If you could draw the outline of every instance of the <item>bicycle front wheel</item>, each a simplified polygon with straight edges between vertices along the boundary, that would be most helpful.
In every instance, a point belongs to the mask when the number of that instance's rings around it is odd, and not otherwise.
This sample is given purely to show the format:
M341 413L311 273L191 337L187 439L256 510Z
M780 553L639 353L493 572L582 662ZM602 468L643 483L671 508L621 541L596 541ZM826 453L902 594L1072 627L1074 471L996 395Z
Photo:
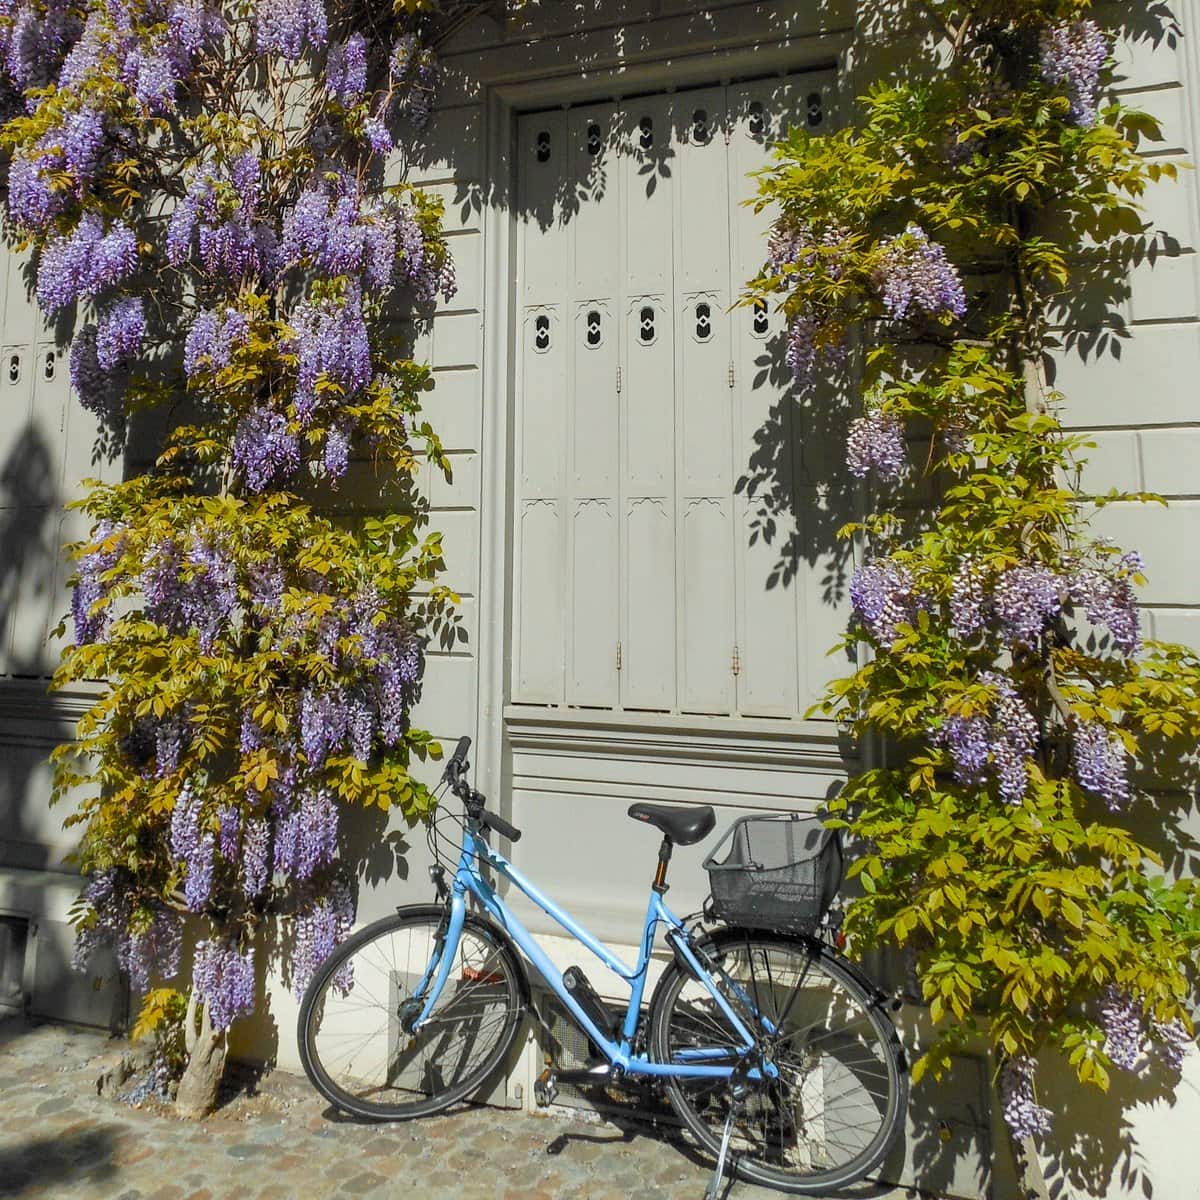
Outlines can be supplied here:
M716 985L749 1030L759 1036L759 1050L778 1070L777 1078L748 1081L747 1095L734 1102L727 1079L666 1079L667 1096L681 1120L706 1150L718 1155L732 1104L729 1151L735 1172L746 1180L794 1194L822 1195L862 1179L882 1161L903 1125L908 1089L901 1048L892 1024L843 963L815 943L766 932L723 929L700 943L720 969ZM697 1062L735 1064L743 1053L743 1043L706 985L673 961L666 969L651 1001L650 1050L655 1061L667 1063Z
M370 1120L403 1120L437 1113L472 1095L493 1077L512 1047L525 1013L525 976L506 940L488 922L468 914L447 982L428 1019L414 1035L406 1031L405 1021L420 1013L424 998L414 996L444 938L442 906L405 908L353 935L319 968L304 994L299 1017L299 1050L306 1073L319 1092L341 1110Z

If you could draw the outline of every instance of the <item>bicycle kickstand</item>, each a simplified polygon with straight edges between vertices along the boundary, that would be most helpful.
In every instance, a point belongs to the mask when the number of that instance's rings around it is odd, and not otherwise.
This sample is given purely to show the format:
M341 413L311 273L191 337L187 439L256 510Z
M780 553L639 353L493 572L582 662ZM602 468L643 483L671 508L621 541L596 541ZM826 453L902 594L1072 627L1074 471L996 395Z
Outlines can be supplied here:
M721 1144L714 1175L707 1188L704 1195L704 1200L720 1200L721 1184L736 1110L735 1106L731 1104L730 1110L725 1122Z
M721 1143L714 1175L705 1193L704 1200L720 1200L721 1184L725 1169L734 1122L739 1107L745 1100L749 1092L748 1078L751 1065L749 1055L743 1057L735 1067L730 1077L729 1086L730 1103L729 1112L725 1120Z

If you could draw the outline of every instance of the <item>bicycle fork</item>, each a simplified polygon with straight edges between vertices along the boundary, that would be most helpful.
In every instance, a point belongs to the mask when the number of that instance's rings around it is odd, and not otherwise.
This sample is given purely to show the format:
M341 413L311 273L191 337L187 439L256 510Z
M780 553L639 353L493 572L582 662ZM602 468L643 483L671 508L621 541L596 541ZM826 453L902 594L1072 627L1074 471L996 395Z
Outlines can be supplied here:
M411 1037L416 1034L428 1019L444 988L456 957L466 915L465 897L456 891L452 896L448 910L438 929L434 951L422 976L410 997L401 1004L399 1014L402 1029Z

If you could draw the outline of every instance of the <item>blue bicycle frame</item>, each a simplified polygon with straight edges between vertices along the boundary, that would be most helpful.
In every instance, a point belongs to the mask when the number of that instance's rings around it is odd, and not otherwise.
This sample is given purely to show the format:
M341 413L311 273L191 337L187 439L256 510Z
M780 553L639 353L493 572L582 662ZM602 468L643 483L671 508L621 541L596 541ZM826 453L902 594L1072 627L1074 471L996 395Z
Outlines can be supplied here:
M637 963L631 969L580 924L536 888L502 854L491 848L476 830L469 828L451 888L448 931L412 995L425 998L423 1007L414 1025L414 1033L430 1016L451 972L466 916L468 894L473 895L526 956L587 1036L614 1067L635 1075L699 1078L728 1078L734 1070L730 1065L714 1065L703 1060L729 1057L729 1047L699 1047L678 1050L676 1063L655 1063L633 1050L651 954L659 924L677 935L671 943L698 981L705 985L741 1042L741 1052L752 1050L756 1040L694 953L685 926L664 902L661 892L651 889ZM481 861L512 883L630 987L630 1000L616 1041L594 1023L565 986L553 963L479 870ZM771 1078L778 1072L769 1061L762 1069ZM753 1008L749 998L738 989L738 999ZM765 1029L770 1033L772 1025L758 1014ZM757 1066L748 1073L749 1079L758 1076Z

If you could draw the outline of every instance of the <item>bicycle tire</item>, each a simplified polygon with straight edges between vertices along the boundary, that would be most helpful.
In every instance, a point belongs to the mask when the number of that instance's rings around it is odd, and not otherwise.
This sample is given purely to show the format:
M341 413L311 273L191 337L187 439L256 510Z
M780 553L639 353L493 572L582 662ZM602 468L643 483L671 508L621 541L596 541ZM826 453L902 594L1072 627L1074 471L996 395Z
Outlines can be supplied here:
M699 942L753 1003L787 1031L771 1055L780 1071L778 1084L752 1087L729 1147L733 1172L744 1180L798 1195L823 1195L859 1181L882 1162L900 1132L907 1107L908 1081L901 1047L893 1025L845 962L816 941L768 932L722 928L707 935ZM651 999L649 1049L654 1061L668 1063L684 1048L717 1045L727 1051L731 1066L741 1054L740 1040L704 985L674 960L665 970ZM668 1099L681 1121L705 1150L718 1156L729 1108L729 1083L667 1077L664 1082ZM846 1113L860 1107L869 1127L845 1148L852 1154L841 1162L822 1154L830 1135L851 1136ZM854 1016L851 1023L838 1020L839 1010ZM839 1104L843 1089L850 1104Z
M466 917L455 968L426 1024L413 1037L401 1030L399 1010L425 972L446 912L443 906L406 907L351 936L318 969L304 993L298 1021L299 1052L306 1074L316 1089L337 1108L366 1120L406 1120L438 1113L473 1095L489 1082L508 1055L528 1008L528 984L524 971L504 934L489 922L469 913Z

